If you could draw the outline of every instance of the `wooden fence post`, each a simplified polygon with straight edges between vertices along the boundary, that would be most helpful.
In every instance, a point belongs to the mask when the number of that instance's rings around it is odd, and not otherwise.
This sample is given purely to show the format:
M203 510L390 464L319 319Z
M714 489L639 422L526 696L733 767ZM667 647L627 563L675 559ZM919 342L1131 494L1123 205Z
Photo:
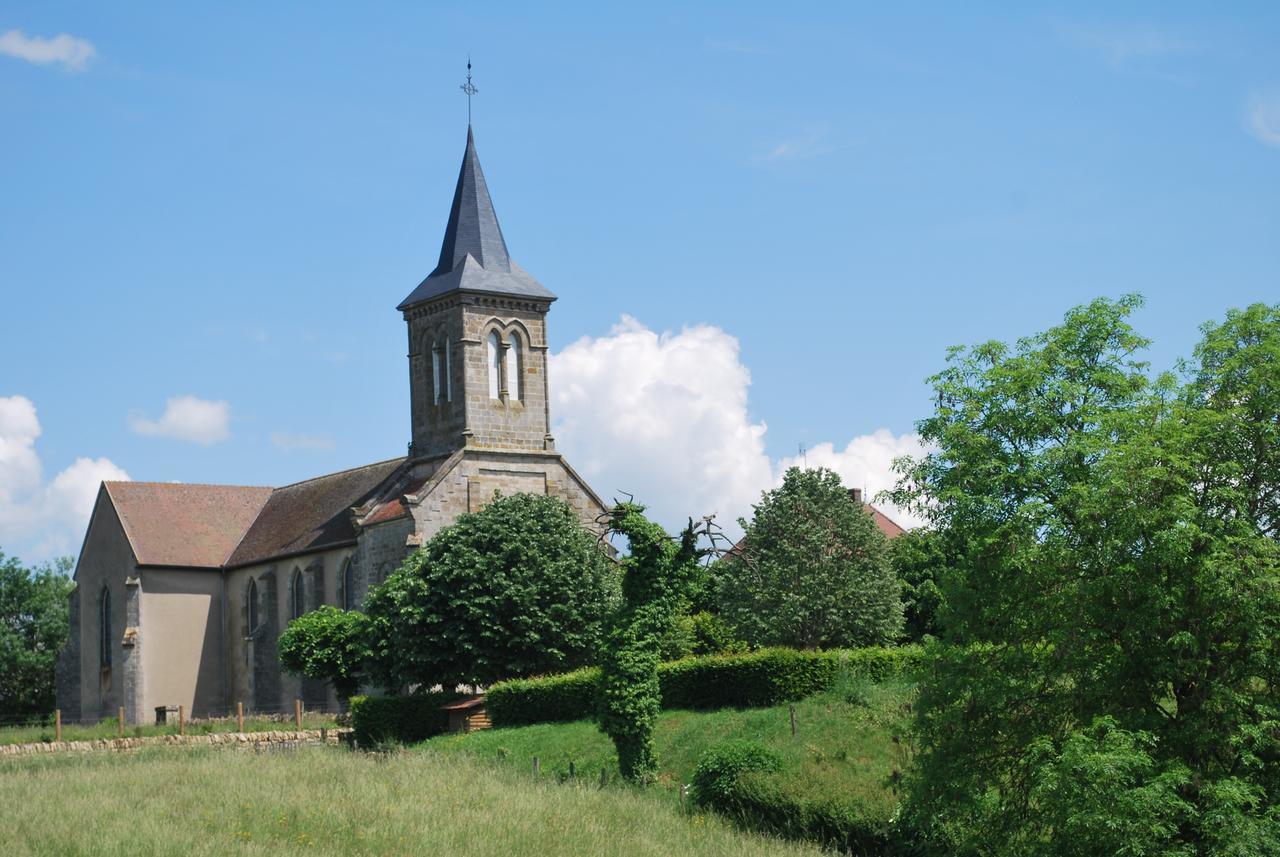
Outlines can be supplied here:
M125 724L125 710L123 707L119 707L118 712L118 737L122 739L125 737L125 732L124 728Z
M55 742L62 742L62 723L61 710L56 708L55 713Z
M532 760L532 765L533 773L535 777L540 775L540 760L538 756L534 756Z
M682 813L685 809L686 797L688 786L684 784L679 784L679 796L680 806Z
M600 783L599 781L600 788L604 788L607 784L607 769L602 766L600 774Z
M179 723L179 736L185 735L185 707L181 703L178 707Z
M795 705L790 703L789 707L791 736L796 736L796 720Z
M297 731L301 731L302 727L302 702L300 698L295 698L295 726Z
M244 710L242 702L238 702L237 705L238 732L244 733Z

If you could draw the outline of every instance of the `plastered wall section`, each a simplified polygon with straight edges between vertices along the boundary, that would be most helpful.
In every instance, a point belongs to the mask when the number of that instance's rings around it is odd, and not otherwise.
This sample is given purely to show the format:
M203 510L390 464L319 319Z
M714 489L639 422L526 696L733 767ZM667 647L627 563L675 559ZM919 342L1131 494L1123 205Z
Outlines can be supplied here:
M156 706L182 706L189 716L199 717L224 714L223 640L221 592L223 577L221 570L143 568L141 574L141 606L143 621L139 634L145 641L142 647L142 665L146 680L141 709L153 719Z

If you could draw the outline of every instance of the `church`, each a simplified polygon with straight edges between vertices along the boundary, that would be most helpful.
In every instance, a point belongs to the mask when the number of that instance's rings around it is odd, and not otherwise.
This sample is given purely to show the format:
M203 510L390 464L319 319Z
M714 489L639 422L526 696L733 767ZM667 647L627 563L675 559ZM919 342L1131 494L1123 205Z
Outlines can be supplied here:
M281 487L129 482L101 484L75 571L76 587L69 601L70 635L58 662L57 704L68 722L114 717L121 706L129 723L151 722L157 708L182 706L192 717L224 715L242 701L247 710L265 713L290 710L296 697L313 707L337 704L326 684L281 673L276 639L290 620L325 603L352 609L416 547L463 513L477 511L499 492L550 494L565 499L589 527L605 509L599 497L556 451L550 429L545 318L556 296L511 259L490 197L470 127L437 266L397 307L407 324L412 433L407 455Z

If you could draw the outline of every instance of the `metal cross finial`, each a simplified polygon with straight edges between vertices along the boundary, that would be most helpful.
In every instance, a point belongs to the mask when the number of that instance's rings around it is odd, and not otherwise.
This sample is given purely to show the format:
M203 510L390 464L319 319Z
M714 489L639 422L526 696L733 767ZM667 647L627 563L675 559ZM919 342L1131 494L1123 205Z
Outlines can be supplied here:
M467 95L468 101L468 123L470 126L472 117L471 104L472 96L479 91L472 82L472 64L468 56L466 83L460 86L461 90Z

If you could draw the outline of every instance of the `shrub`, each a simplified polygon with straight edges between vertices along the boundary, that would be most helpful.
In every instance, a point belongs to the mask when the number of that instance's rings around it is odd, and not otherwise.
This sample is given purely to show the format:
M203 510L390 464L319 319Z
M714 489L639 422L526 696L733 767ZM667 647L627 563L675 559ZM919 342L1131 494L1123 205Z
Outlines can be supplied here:
M370 631L372 678L382 686L488 684L503 678L559 672L591 664L601 644L603 622L617 606L619 580L617 570L599 546L597 535L585 529L569 503L552 496L520 494L495 499L477 513L461 515L454 524L441 530L365 599Z
M715 811L730 818L743 827L789 838L816 842L844 853L898 854L910 851L903 831L895 828L889 819L872 817L855 805L835 798L814 798L799 796L789 791L773 774L781 770L781 759L774 751L752 740L734 739L711 746L700 758L693 779L693 799L698 806Z
M599 668L585 668L570 673L529 679L513 679L493 685L486 694L486 710L494 726L513 726L547 722L573 721L593 717L598 710Z
M688 617L690 622L693 641L691 654L698 655L741 653L748 651L748 645L734 635L732 629L719 617L703 610Z
M736 795L739 778L743 773L762 771L778 771L781 767L781 759L776 753L755 741L747 739L732 739L714 745L706 750L700 758L693 777L694 801L700 806L719 809L727 808Z
M366 617L359 612L342 610L331 605L324 605L291 621L278 641L278 653L282 668L287 672L329 682L341 699L348 699L359 689L369 655Z
M447 731L448 715L439 706L459 698L458 693L443 691L402 696L355 696L350 699L350 717L357 745L365 749L389 742L416 743Z
M821 652L805 652L787 649L771 649L743 654L708 656L664 663L657 668L663 708L707 709L768 706L796 700L833 688L841 679L862 679L876 683L913 670L921 664L922 650L914 645L896 648L875 648ZM486 706L494 726L510 726L587 719L598 710L599 669L589 668L562 675L500 682L489 689Z

